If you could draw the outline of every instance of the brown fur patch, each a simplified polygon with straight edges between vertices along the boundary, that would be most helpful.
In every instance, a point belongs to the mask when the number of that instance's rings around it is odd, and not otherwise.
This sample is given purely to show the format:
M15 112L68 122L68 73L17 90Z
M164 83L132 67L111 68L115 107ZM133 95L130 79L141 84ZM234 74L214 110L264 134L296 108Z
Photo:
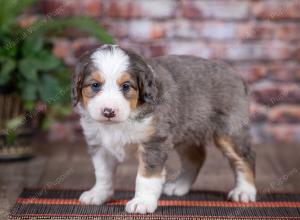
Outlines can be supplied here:
M137 108L138 104L138 100L139 94L137 90L133 89L132 89L130 93L131 93L130 95L131 97L130 102L130 106L132 110L135 110Z
M200 165L200 167L203 163L206 157L206 151L204 146L191 146L184 144L183 144L179 146L176 146L176 150L178 153L181 160L186 160L180 162L187 163L188 163L196 167ZM188 162L185 162L186 161Z
M239 171L245 175L245 179L251 184L254 185L254 174L249 165L240 155L236 152L235 147L231 139L232 138L226 137L218 137L220 138L216 138L215 141L217 145L222 151L229 160L231 164L231 166L233 166L235 170L235 172Z
M131 81L132 79L130 75L131 74L125 73L121 75L121 77L117 79L117 83L118 85L122 85L123 83L127 81Z
M85 79L83 84L83 88L81 92L82 93L83 101L84 106L86 107L90 99L100 93L98 93L94 92L91 88L91 85L94 83L100 83L101 85L104 84L104 80L102 76L101 77L101 73L97 72L93 72L92 74L88 75Z
M137 108L138 103L139 93L137 89L136 84L133 80L130 74L126 73L125 73L117 80L117 84L120 86L124 83L126 82L130 82L131 86L131 87L128 93L125 94L125 98L129 101L131 109L134 110Z
M158 178L162 177L164 171L163 167L162 169L152 169L150 170L146 168L146 166L143 155L144 149L142 145L139 145L138 150L137 152L139 165L138 166L138 174L146 178L151 178L155 177Z

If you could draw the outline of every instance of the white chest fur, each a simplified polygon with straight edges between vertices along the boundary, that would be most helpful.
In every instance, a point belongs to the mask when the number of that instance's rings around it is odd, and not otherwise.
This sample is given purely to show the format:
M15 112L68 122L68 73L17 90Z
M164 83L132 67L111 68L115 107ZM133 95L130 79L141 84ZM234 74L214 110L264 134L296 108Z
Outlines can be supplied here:
M109 151L120 161L124 160L126 156L126 149L129 145L138 144L148 139L153 132L152 116L139 121L129 119L125 122L114 124L105 124L89 119L83 117L81 119L81 123L88 145L93 146L105 147Z

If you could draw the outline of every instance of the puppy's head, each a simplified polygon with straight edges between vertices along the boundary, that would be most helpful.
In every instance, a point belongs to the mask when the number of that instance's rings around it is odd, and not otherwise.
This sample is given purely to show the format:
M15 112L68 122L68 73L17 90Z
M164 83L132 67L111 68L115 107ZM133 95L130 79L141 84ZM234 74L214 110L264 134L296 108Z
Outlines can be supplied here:
M112 123L122 122L128 119L132 112L136 111L141 105L146 104L154 103L157 95L157 91L154 78L153 73L142 57L131 51L127 50L115 45L105 45L95 50L84 54L80 60L73 75L72 86L72 100L74 106L79 105L89 114L91 118L99 122Z

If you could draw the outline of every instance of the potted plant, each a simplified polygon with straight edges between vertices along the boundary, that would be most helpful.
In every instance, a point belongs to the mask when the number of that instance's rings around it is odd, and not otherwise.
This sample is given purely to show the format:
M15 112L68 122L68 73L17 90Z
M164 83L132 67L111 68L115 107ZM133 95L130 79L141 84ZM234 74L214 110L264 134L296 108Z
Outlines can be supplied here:
M111 43L112 39L96 22L87 17L55 18L51 18L47 17L39 19L27 27L21 27L17 22L17 18L25 9L33 4L35 0L10 1L4 0L0 0L0 5L3 10L0 14L0 123L0 160L12 159L32 156L32 149L29 141L36 127L34 123L39 118L41 106L47 108L47 112L59 109L68 109L69 103L69 86L70 70L64 63L52 54L52 36L61 35L67 27L76 28L93 36L102 43Z

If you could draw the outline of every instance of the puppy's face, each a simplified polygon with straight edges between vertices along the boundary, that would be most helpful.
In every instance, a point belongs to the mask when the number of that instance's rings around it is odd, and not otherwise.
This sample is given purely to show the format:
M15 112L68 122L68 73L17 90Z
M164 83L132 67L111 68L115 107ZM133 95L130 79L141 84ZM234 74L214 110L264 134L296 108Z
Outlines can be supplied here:
M153 76L151 71L141 57L131 52L114 45L106 45L85 56L79 63L73 78L73 101L75 105L79 102L92 119L105 123L116 123L125 121L129 118L130 114L136 110L140 105L146 102L148 96L153 97L150 91L148 83L145 81L153 81Z

